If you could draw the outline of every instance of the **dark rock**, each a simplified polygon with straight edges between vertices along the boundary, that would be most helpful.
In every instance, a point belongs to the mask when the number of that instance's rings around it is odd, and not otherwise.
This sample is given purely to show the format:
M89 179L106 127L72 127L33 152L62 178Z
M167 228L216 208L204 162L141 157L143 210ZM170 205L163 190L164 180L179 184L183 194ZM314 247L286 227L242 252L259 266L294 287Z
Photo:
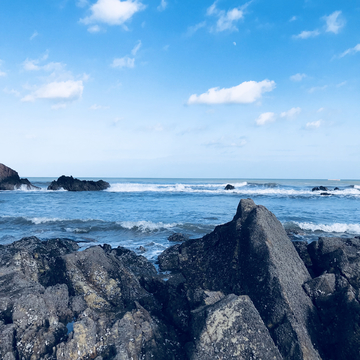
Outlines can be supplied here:
M334 191L340 190L338 187L336 187L335 186Z
M235 188L236 187L230 184L227 184L224 189L225 190L234 190Z
M188 351L189 359L194 360L225 359L270 359L279 360L283 359L273 341L258 312L248 296L237 296L231 294L212 305L202 307L192 312L192 333L193 343L188 344Z
M322 186L317 186L319 187L315 187L311 190L314 191L328 191L330 190L326 187Z
M109 183L102 180L96 181L91 181L75 179L71 176L69 177L64 175L55 180L48 186L48 190L58 190L63 189L69 191L97 191L104 190L110 187Z
M325 272L339 274L341 274L346 277L350 284L358 290L360 286L360 239L356 238L351 239L337 238L325 238L321 237L318 241L315 241L309 244L308 251L311 257L313 264L313 268L316 275L320 275Z
M256 206L251 199L242 199L233 221L215 228L215 230L201 239L191 240L166 250L159 259L160 268L181 272L184 276L189 287L222 292L226 294L249 295L263 320L270 332L284 359L320 359L319 354L312 344L317 342L316 337L316 332L319 325L316 309L302 287L305 282L312 279L281 224L272 213L262 206Z
M139 246L138 250L143 253L147 251L145 247L141 246Z
M189 236L181 233L175 233L171 235L168 238L169 241L176 242L181 242L185 241L189 239Z
M313 266L312 260L308 252L308 244L306 240L302 240L304 241L293 241L293 244L300 257L304 263L309 272L312 277L314 277Z
M24 186L27 190L32 190L39 189L39 188L31 184L29 180L27 179L21 179L16 171L2 164L0 164L0 190L12 190L19 189Z
M325 192L319 194L322 196L331 196L332 194Z

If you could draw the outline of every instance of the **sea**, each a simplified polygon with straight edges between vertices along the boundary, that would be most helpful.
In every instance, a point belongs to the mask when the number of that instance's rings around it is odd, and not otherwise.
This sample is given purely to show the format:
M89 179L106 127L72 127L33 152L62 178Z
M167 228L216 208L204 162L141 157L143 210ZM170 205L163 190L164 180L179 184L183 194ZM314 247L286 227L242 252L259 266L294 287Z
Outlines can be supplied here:
M0 244L9 244L24 237L35 236L43 240L54 238L66 238L78 241L81 249L100 244L109 244L113 247L122 246L141 254L156 264L157 256L174 243L167 239L173 234L180 233L191 238L199 238L212 231L216 226L232 220L240 200L244 198L252 198L257 205L263 205L276 215L287 231L292 241L303 240L311 242L325 236L352 237L360 235L360 180L341 180L337 179L315 180L245 179L181 179L111 178L101 178L110 183L110 188L104 191L88 192L48 191L47 187L54 178L28 178L32 183L41 189L28 191L24 188L13 191L0 191ZM311 191L315 186L325 186L329 191ZM224 190L227 184L234 185L234 190ZM100 180L94 178L85 180Z

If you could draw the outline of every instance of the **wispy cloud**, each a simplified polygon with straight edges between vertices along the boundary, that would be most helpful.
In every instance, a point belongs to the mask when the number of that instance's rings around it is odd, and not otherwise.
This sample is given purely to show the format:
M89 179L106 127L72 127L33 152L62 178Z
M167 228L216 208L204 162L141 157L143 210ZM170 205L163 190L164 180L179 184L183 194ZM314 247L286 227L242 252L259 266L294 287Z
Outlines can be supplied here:
M321 120L316 120L318 121L309 122L305 125L306 129L315 129L319 128L322 124L323 121Z
M223 88L221 89L217 87L209 89L207 92L199 95L195 94L191 95L188 101L188 104L245 104L252 103L261 98L262 94L266 92L272 91L276 86L275 82L266 79L260 82L252 81L243 82L237 86L229 88Z
M329 85L325 85L323 86L319 86L310 88L308 91L310 93L312 93L316 91L320 91L325 90L328 86Z
M140 39L131 51L131 53L133 57L131 57L127 55L121 58L115 58L112 63L111 66L111 67L116 68L134 68L135 66L135 57L137 53L142 45L142 41L141 43Z
M20 95L20 92L14 89L8 89L7 87L3 89L3 92L7 94L13 95L17 97L20 97L21 93Z
M292 16L289 20L289 22L292 22L297 20L298 19L297 16Z
M108 25L122 25L126 28L127 27L123 24L128 21L138 12L143 10L147 7L138 0L97 0L97 2L90 7L90 15L79 20L86 25L94 24L99 23L104 23Z
M303 80L303 79L307 77L307 75L303 73L301 74L302 73L297 73L297 74L290 76L290 80L295 82L299 82Z
M239 148L244 146L247 144L247 140L243 137L234 138L230 137L223 136L219 138L214 140L209 141L203 144L204 145L208 147L223 148Z
M340 57L341 58L347 55L352 55L358 52L360 52L360 43L355 46L356 47L350 48L348 49L341 54Z
M158 11L164 11L166 9L167 5L168 5L166 0L161 0L161 2L159 6L157 8Z
M6 72L0 70L0 77L3 77L7 75Z
M111 65L111 67L116 68L134 68L135 66L135 58L131 58L127 56L123 57L114 59Z
M345 20L342 18L341 17L341 11L336 11L334 12L328 16L324 16L323 19L325 20L326 24L326 32L331 32L335 34L338 34L341 29L342 28L343 28L345 24Z
M89 26L87 30L88 32L92 33L96 33L101 31L101 27L98 25L92 25L94 26Z
M255 121L258 126L262 126L268 123L274 122L276 118L276 117L275 113L271 112L264 112L266 113L262 113Z
M34 32L29 39L32 40L39 35L37 31L34 31Z
M282 118L286 118L291 119L295 117L301 113L301 108L299 107L294 107L287 111L283 112L282 111L280 115Z
M217 32L221 32L226 30L233 31L237 31L238 29L235 24L238 21L244 18L244 11L251 1L242 6L231 9L227 11L218 9L217 6L217 0L207 9L207 16L215 16L217 19L216 26L214 30Z
M202 21L204 22L201 22L193 26L189 26L187 30L187 35L190 36L194 35L198 30L205 27L206 25L206 21Z
M142 42L139 40L133 49L132 49L131 53L134 57L136 55L142 45Z
M81 80L77 81L71 80L66 81L56 81L49 83L45 84L41 86L30 94L20 99L24 102L32 102L38 99L61 100L74 100L79 99L82 95L84 87Z
M294 40L295 39L306 39L316 37L325 32L331 32L335 34L338 34L345 24L345 20L341 15L341 11L336 11L331 14L327 16L324 16L320 19L326 22L325 26L320 29L316 29L311 31L303 31L297 35L293 35Z
M107 106L103 106L95 104L94 104L88 108L91 110L105 110L110 108Z
M303 31L299 34L298 35L294 35L293 38L298 39L307 39L312 37L316 37L320 35L320 31L316 29L317 30L309 31Z

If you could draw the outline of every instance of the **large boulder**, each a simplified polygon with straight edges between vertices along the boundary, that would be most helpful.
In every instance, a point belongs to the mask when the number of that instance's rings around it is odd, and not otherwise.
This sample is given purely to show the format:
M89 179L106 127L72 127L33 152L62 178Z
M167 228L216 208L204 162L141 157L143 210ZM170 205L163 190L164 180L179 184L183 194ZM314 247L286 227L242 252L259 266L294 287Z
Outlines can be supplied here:
M189 359L194 360L223 359L256 359L279 360L283 359L278 349L275 345L257 310L248 296L238 296L231 294L214 304L198 308L192 312L192 334L193 342L188 344Z
M12 190L19 189L23 187L28 190L32 190L39 189L39 188L31 184L29 180L27 179L21 179L16 171L0 163L0 190Z
M63 175L56 180L52 181L50 185L48 186L48 190L58 190L63 189L69 191L97 191L104 190L110 187L109 183L102 180L96 181L81 180L74 178L71 176L65 176Z
M224 292L225 294L248 295L254 304L284 359L320 359L316 346L319 321L316 308L303 289L303 284L312 279L281 224L272 213L262 206L256 206L251 199L242 199L234 219L229 223L216 227L214 231L201 239L192 240L165 250L164 255L159 258L159 266L164 270L173 270L182 273L189 287Z

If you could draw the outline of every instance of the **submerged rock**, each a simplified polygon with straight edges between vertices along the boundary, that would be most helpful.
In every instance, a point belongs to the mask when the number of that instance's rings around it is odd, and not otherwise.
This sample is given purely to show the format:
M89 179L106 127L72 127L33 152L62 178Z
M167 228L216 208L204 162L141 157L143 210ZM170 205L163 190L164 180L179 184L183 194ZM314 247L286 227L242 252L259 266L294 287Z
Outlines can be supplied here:
M189 240L189 236L181 233L175 233L171 235L168 238L169 241L176 242L182 242L188 240Z
M14 190L19 189L23 187L28 190L32 190L39 189L39 188L31 184L29 180L27 179L21 179L16 171L0 163L0 190Z
M234 190L235 188L236 187L230 184L227 184L224 189L225 190Z
M63 189L69 191L97 191L104 190L110 187L109 183L102 180L96 181L81 180L74 178L71 176L65 176L63 175L56 180L52 181L50 185L48 186L48 190L58 190Z

